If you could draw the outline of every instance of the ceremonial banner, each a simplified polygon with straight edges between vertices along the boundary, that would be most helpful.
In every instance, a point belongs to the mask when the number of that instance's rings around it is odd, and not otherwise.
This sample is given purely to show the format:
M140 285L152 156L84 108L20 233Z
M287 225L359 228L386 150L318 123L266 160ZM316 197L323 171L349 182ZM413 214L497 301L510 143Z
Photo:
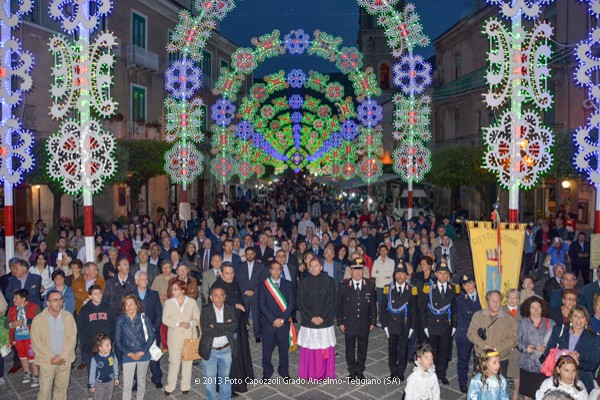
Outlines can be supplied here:
M526 224L501 224L500 235L498 235L498 230L492 222L467 221L476 283L482 308L486 307L485 294L491 290L499 290L502 294L504 303L506 291L512 288L518 288L525 234ZM498 268L499 250L501 247L501 269Z

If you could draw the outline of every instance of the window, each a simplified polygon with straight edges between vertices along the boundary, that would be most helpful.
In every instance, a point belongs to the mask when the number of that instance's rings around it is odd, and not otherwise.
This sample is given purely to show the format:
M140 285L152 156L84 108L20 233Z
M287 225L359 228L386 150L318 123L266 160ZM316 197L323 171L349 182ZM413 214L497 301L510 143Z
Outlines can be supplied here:
M223 68L229 68L229 62L223 59L221 59L220 63L220 67Z
M454 110L454 139L455 139L461 136L461 114L459 109Z
M391 75L391 71L389 63L385 62L384 62L380 65L379 72L379 80L380 88L384 90L392 88L391 87L390 81Z
M143 16L134 12L132 14L132 45L134 45L146 49L146 17Z
M461 68L462 64L461 55L460 53L456 53L454 57L454 79L458 79L461 75Z
M146 121L146 88L139 86L132 86L131 93L131 115L132 121Z
M212 54L204 49L203 54L202 65L203 75L204 87L208 89L212 89Z

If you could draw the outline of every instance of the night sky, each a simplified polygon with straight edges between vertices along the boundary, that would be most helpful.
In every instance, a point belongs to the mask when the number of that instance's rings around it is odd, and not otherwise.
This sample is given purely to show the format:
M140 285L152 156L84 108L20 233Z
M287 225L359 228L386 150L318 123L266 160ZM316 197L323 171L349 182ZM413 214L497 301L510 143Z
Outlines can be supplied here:
M357 0L300 0L296 1L274 0L245 0L236 2L236 8L221 22L221 33L241 47L251 46L250 39L271 32L275 29L280 30L282 37L291 30L300 28L311 35L317 29L344 38L343 46L356 46L358 28L359 8ZM466 4L474 0L413 0L421 19L426 34L433 40L465 15ZM287 55L266 61L255 73L256 77L282 69L288 71L293 68L301 68L306 71L313 69L323 72L331 72L336 70L335 65L317 57L304 55ZM427 57L434 54L432 46L421 51Z

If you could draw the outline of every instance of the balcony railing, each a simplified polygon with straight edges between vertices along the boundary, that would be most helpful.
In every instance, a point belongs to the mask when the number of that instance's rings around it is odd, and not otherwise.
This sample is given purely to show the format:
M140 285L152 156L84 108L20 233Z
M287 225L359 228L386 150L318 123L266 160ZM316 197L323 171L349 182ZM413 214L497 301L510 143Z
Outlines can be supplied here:
M141 47L134 45L129 45L127 48L127 63L128 67L139 67L153 71L159 71L159 58L158 54L149 51Z

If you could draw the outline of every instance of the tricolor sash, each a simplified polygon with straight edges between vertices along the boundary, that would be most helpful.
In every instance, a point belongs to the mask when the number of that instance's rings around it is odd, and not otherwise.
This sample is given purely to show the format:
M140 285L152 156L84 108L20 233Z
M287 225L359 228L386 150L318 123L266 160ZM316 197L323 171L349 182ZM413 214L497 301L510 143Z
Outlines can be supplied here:
M282 312L286 310L288 305L287 301L283 295L280 290L270 277L263 282ZM297 335L295 327L292 322L291 318L287 321L290 323L289 338L289 350L294 352L297 348Z

